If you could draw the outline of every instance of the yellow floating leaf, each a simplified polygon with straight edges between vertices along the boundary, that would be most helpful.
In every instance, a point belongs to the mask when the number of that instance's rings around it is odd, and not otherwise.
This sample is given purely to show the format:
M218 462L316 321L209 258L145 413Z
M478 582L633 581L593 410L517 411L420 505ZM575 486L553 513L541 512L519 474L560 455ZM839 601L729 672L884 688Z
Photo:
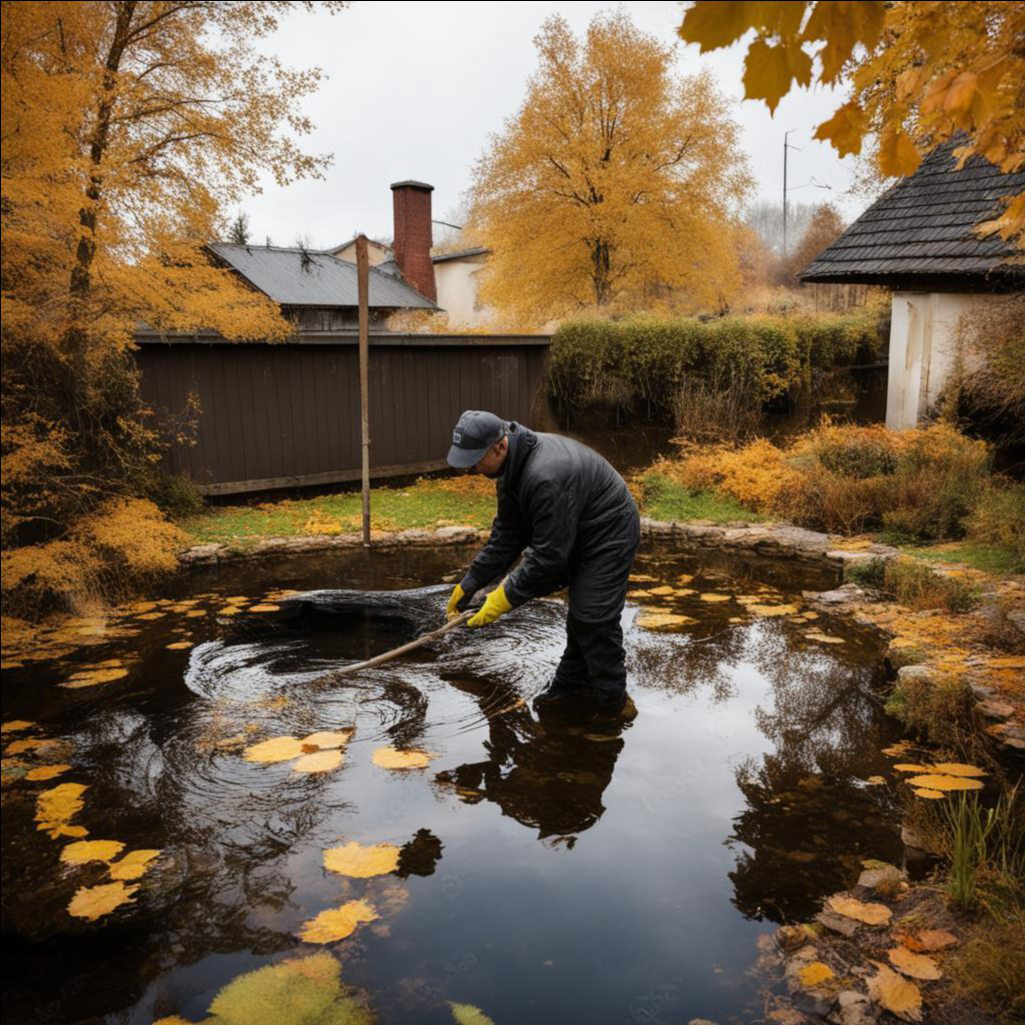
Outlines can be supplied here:
M249 609L250 612L262 613L279 611L280 607L279 605L270 603L252 605Z
M942 799L946 796L943 792L926 788L916 788L912 791L914 795L924 799Z
M770 605L766 604L750 603L746 606L749 612L762 617L769 617L790 615L798 611L798 606L791 604Z
M979 777L986 776L987 772L978 767L962 763L956 763L945 762L936 764L931 767L931 771L941 773L945 775L968 777Z
M55 743L51 738L25 738L12 742L6 749L7 754L14 755L34 750L45 749L51 746Z
M803 634L806 638L820 643L833 644L845 644L845 639L831 635L824 634L818 631L810 631Z
M128 676L128 670L123 668L111 668L109 669L95 669L83 671L76 673L60 686L69 689L76 689L108 683Z
M81 827L70 826L70 819L82 809L83 805L82 795L88 787L78 783L64 783L39 794L37 798L35 818L37 829L47 831L54 838L61 836L85 835L85 830Z
M912 952L905 946L896 946L888 951L887 955L891 963L903 974L912 978L923 980L935 980L941 978L943 973L933 959L924 954Z
M126 885L123 881L79 888L68 906L69 915L93 921L113 911L118 907L132 900L134 893L138 890L138 885Z
M115 880L134 880L142 877L148 869L150 863L160 855L161 851L152 849L140 849L127 852L120 860L110 864L110 877Z
M191 641L178 641L169 644L166 646L167 650L185 650L191 648L195 642Z
M375 748L372 757L373 763L381 768L397 770L425 768L436 755L425 751L412 749L408 750L399 750L389 746Z
M927 773L931 771L930 767L914 763L899 763L893 765L893 769L903 772L918 773Z
M331 943L345 938L353 933L359 924L375 921L379 916L371 903L363 899L348 901L339 908L326 910L304 924L298 935L304 942L317 943Z
M156 620L164 617L165 613L161 611L154 611L139 615L135 617L140 620L149 621Z
M726 602L731 600L731 596L713 592L708 592L700 594L700 600L706 602L713 603Z
M679 587L673 591L674 596L681 597L691 596L698 593L697 591L691 588Z
M878 775L874 775L867 778L866 782L873 785L877 785L884 784L886 781L884 777Z
M118 856L126 845L122 842L109 840L83 840L68 844L61 851L60 859L64 864L79 865L94 861L102 861L107 862Z
M304 749L308 748L311 750L337 748L342 746L352 739L354 729L337 731L319 731L302 738L301 743Z
M56 777L73 768L70 764L63 763L59 764L46 765L35 768L28 771L24 778L30 781L45 781Z
M680 627L695 622L694 618L680 614L665 612L646 612L637 617L636 623L639 628L651 630Z
M243 756L247 761L259 763L276 763L290 760L303 755L302 742L297 738L289 736L270 739L247 747L243 752Z
M241 607L230 605L221 608L217 611L219 615L228 616L233 616L239 614L241 611Z
M450 1002L450 1008L456 1025L495 1025L494 1021L479 1008L474 1005Z
M798 974L802 986L807 989L818 986L834 977L833 971L824 963L820 961L813 961L801 968Z
M367 878L391 873L398 867L400 850L397 846L389 843L381 843L374 845L362 845L357 842L351 842L344 845L326 850L323 858L325 869L354 878Z
M834 895L829 898L827 902L829 908L833 911L846 917L851 918L869 925L883 925L889 922L892 914L890 909L881 903L867 903L852 897L841 895Z
M893 757L899 757L906 753L913 745L908 741L900 741L884 749L882 749L882 753Z
M4 734L22 731L33 728L37 725L33 722L24 720L11 720L3 723L0 727L0 731Z
M907 781L910 785L919 788L944 791L967 790L983 789L983 784L980 780L956 776L932 773L911 777Z
M238 976L221 989L209 1006L211 1018L203 1020L220 1025L310 1025L314 1022L336 1025L367 1023L375 1018L354 1000L345 995L341 983L339 961L326 951L311 956L290 959L265 966Z
M341 751L336 749L326 749L303 755L292 764L293 771L307 773L318 773L330 771L341 765L343 760L343 755Z
M658 596L666 596L674 594L674 588L667 585L663 585L658 587L650 589L647 593Z
M650 575L644 574L631 574L628 579L632 582L655 582L656 578Z
M869 996L880 1006L905 1020L914 1021L921 1021L921 992L915 984L904 978L882 963L872 961L877 966L877 974L869 978L867 982Z

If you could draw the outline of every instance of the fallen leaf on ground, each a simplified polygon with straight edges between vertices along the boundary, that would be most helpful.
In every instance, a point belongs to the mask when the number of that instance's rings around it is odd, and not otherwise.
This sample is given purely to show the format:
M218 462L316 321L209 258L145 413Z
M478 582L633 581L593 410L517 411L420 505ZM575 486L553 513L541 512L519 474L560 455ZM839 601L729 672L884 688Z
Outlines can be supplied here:
M813 961L801 968L798 974L801 983L804 988L813 988L833 978L834 974L828 965L820 961Z
M907 741L900 741L888 747L881 750L883 754L894 757L899 757L905 754L912 746L911 742Z
M118 856L125 846L124 842L108 840L83 840L68 844L61 851L60 859L64 864L79 865L94 861L109 861Z
M705 602L712 603L726 602L731 600L731 596L713 592L708 592L700 594L700 600Z
M453 1018L457 1025L495 1025L494 1021L479 1008L474 1005L449 1002Z
M308 747L312 750L321 750L341 747L351 739L354 733L352 729L338 731L321 731L313 733L301 739L304 749Z
M367 878L391 873L398 867L400 850L397 846L389 843L381 843L374 845L362 845L357 842L351 842L344 845L326 850L323 859L324 865L328 870L344 875L356 878Z
M11 743L6 749L7 754L14 755L34 750L44 750L49 747L54 745L52 738L25 738Z
M953 763L945 762L936 764L931 767L931 771L951 776L970 777L982 777L987 775L987 772L978 767L962 763Z
M658 596L666 596L674 594L674 588L667 585L663 585L658 587L650 589L647 593Z
M264 603L251 606L248 611L253 612L262 613L269 612L274 612L279 611L280 607L279 605L270 603Z
M868 978L867 985L870 997L883 1008L905 1020L917 1022L921 1020L921 994L919 988L912 982L904 978L884 964L873 961L877 968L877 975Z
M374 921L379 917L371 903L363 899L348 901L339 908L326 910L304 924L298 935L304 942L317 943L329 943L346 938L354 932L359 924Z
M425 768L436 755L422 750L399 750L389 746L375 748L372 757L373 763L379 767L396 770Z
M161 850L145 849L128 851L120 860L110 864L110 875L113 880L131 880L141 878L148 869L149 863L160 855Z
M887 955L892 965L903 974L912 978L924 980L933 980L941 978L943 973L933 959L924 954L912 952L905 946L898 946L888 950Z
M303 755L294 761L292 765L293 771L307 773L317 773L330 771L341 765L343 760L343 753L336 749L319 750Z
M247 761L266 764L282 762L297 758L303 754L302 743L298 738L287 736L270 739L245 748L243 756Z
M194 642L190 641L180 641L176 642L172 642L166 646L167 650L185 650L194 646Z
M892 914L890 909L883 904L863 902L855 898L842 895L834 895L829 898L827 903L829 908L837 913L870 925L882 925L888 923Z
M959 939L947 930L922 930L914 935L906 935L901 937L902 942L911 950L919 952L931 952L940 951L955 946L959 943Z
M924 799L943 799L946 795L941 791L925 788L916 788L912 791L914 795Z
M138 885L127 885L121 881L116 882L78 889L68 906L68 912L73 916L93 921L111 912L123 904L131 901Z
M936 774L927 774L912 777L907 780L909 784L915 787L940 791L975 790L983 788L983 783L978 780L964 777Z
M818 631L809 631L804 634L805 638L821 643L832 644L842 644L846 643L843 638L825 634Z
M872 785L876 785L885 784L886 781L884 777L878 775L874 775L867 778L865 782Z
M25 778L30 781L44 781L49 780L64 773L72 768L71 764L62 763L60 764L45 765L30 770L26 773Z

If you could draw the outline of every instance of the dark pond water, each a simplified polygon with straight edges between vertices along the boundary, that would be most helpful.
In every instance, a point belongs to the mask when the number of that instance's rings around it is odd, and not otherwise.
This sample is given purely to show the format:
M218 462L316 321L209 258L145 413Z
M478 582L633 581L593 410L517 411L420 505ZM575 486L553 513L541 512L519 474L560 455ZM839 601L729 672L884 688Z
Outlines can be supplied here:
M218 991L241 973L324 949L340 960L344 982L362 989L381 1022L451 1022L450 1001L477 1005L498 1023L752 1021L761 1016L767 979L752 970L761 933L814 912L820 897L855 881L862 858L900 858L895 789L867 781L890 770L880 750L896 734L879 709L879 651L840 622L803 618L800 589L832 586L830 577L767 563L711 562L642 552L625 620L635 717L537 719L528 699L547 682L562 648L565 607L559 600L534 601L485 631L450 633L432 649L349 678L320 680L333 665L382 651L440 621L449 577L467 563L468 551L445 550L303 557L195 575L154 606L144 603L104 622L80 621L47 639L48 650L4 673L3 718L38 724L15 735L59 741L12 757L7 734L3 815L4 1018L13 1022L148 1023L169 1014L200 1022ZM61 865L62 838L35 828L40 792L72 780L88 786L72 819L94 838L160 851L130 902L91 923L66 911L77 888L106 882L105 864ZM242 747L266 738L354 728L341 767L317 775L245 760ZM353 879L324 870L323 851L350 842L399 846L398 869L387 875ZM304 943L296 933L319 912L364 897L380 917L326 948ZM426 769L381 769L371 756L378 747L420 748L434 755ZM75 671L119 659L128 675L103 685L67 688ZM26 766L58 762L72 767L51 782L22 779ZM250 604L283 587L304 593L276 601L277 611L249 612ZM186 651L166 648L184 638L196 643Z

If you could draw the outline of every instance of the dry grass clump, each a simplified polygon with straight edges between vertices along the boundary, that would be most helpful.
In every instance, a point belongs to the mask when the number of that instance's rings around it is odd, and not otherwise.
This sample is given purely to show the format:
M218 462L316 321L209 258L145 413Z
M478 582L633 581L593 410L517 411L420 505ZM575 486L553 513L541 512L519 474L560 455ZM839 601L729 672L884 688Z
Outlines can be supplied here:
M676 460L663 460L652 469L691 490L717 490L766 515L774 515L811 528L842 533L881 528L900 540L933 540L964 537L968 518L990 492L990 452L985 443L965 437L943 423L898 433L881 426L840 426L826 422L783 449L762 438L736 448L721 446L693 450ZM998 531L992 517L978 521L980 530Z

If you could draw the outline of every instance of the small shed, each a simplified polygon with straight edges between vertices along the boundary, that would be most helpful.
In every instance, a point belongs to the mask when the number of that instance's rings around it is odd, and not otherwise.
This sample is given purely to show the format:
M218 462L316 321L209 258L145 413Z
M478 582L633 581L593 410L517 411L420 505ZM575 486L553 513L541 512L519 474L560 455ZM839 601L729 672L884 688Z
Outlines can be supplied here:
M932 409L958 358L962 318L1006 293L1025 290L1025 259L1013 243L994 236L980 239L976 226L999 215L1003 208L1002 198L1025 191L1025 170L1008 174L980 156L971 158L959 169L953 152L959 139L936 148L910 177L902 179L871 206L800 274L804 282L881 284L892 291L886 424L894 428L914 426Z

